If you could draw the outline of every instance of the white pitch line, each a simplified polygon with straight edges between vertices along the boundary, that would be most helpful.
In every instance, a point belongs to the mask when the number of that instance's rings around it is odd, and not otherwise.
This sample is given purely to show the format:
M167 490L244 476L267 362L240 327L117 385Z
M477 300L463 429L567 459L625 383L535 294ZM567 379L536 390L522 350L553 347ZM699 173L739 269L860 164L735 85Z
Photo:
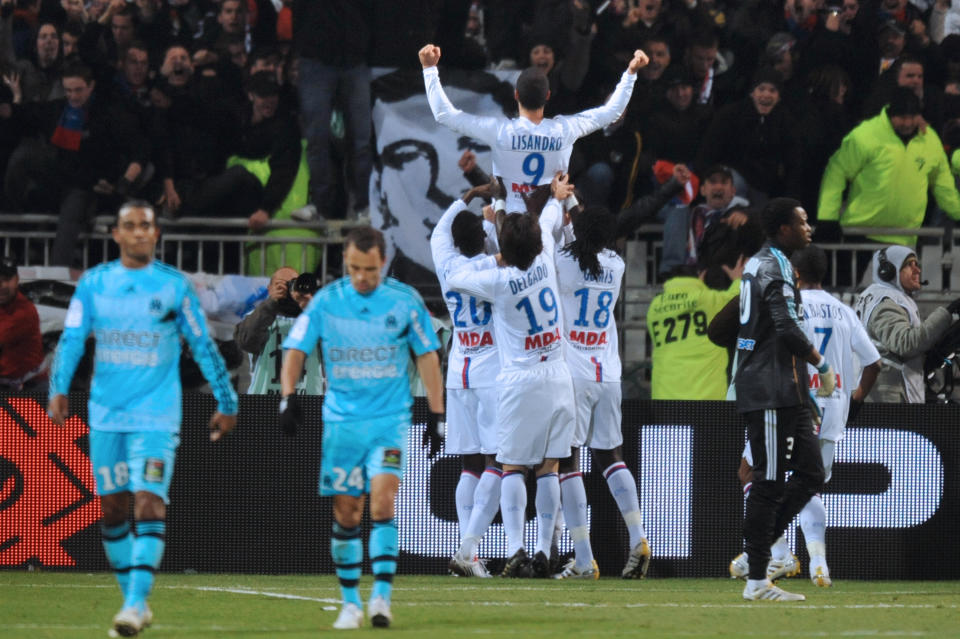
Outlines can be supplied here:
M306 596L286 593L267 591L263 591L241 588L229 588L202 586L165 586L166 589L182 589L209 592L221 592L235 594L251 595L282 599L310 601L329 604L338 604L342 603L341 599L308 597Z

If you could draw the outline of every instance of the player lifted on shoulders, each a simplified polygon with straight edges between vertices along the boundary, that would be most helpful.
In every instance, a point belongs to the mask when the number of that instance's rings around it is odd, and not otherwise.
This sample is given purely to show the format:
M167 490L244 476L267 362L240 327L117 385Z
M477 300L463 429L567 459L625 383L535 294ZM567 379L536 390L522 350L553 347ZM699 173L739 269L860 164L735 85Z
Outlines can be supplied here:
M500 508L508 543L508 560L502 574L507 577L525 576L530 573L530 559L524 547L523 533L527 496L524 478L526 466L534 466L537 479L536 502L538 537L532 572L537 576L549 576L549 552L560 501L560 488L557 474L559 458L569 455L575 422L572 381L562 354L562 321L554 259L555 243L554 234L559 231L562 215L560 202L573 192L565 177L554 179L551 188L553 196L542 211L539 222L528 214L510 213L504 219L500 235L501 258L506 267L481 270L465 267L447 276L449 288L492 303L494 328L501 369L496 381L499 389L497 410L498 438L497 461L503 465Z
M500 366L494 335L491 303L450 289L446 277L460 268L490 268L496 266L496 258L483 252L487 236L482 219L467 209L467 204L476 196L491 196L501 188L495 181L471 189L447 209L433 230L430 241L435 268L453 325L453 337L449 357L446 381L447 395L447 434L445 444L445 453L461 455L463 466L455 497L462 545L450 560L450 572L462 576L490 577L489 573L475 555L482 537L499 509L501 470L494 458L497 450L496 415L497 392L496 379Z
M383 235L376 229L365 227L355 229L346 237L343 263L348 274L319 291L296 322L282 345L285 351L281 375L280 423L286 434L294 434L303 421L295 391L306 357L320 344L328 385L323 405L323 433L320 484L320 496L333 496L334 523L331 538L331 552L341 589L343 606L333 628L354 630L362 625L363 613L358 586L363 555L360 527L366 495L370 496L371 531L368 551L375 579L367 612L374 627L388 627L392 620L390 601L398 554L398 531L395 519L395 502L407 457L407 441L413 401L407 372L411 352L427 393L433 428L443 409L443 390L437 350L440 346L421 297L414 289L391 278L382 278L386 251Z
M641 518L636 483L622 456L621 409L621 363L619 357L617 331L613 312L620 289L625 266L623 260L610 248L615 240L616 218L604 207L573 211L572 222L575 239L557 251L556 264L564 323L564 354L574 385L577 422L573 443L573 456L560 460L560 479L564 517L575 545L575 561L557 576L561 578L599 578L599 572L593 559L587 523L586 496L582 475L579 471L579 448L585 445L590 447L628 528L631 549L627 563L622 572L622 578L643 578L648 568L651 552Z
M120 249L120 259L92 268L81 277L68 309L51 374L48 412L53 422L62 425L69 414L67 394L88 335L96 338L95 365L89 399L90 455L103 515L101 530L106 555L123 592L124 604L113 620L112 635L135 636L153 620L147 601L164 551L166 506L179 436L181 413L180 355L183 336L217 398L218 409L210 421L210 439L215 442L236 425L237 397L222 359L206 328L206 321L197 296L187 277L172 267L152 259L159 236L154 209L147 202L133 201L121 206L112 234ZM135 527L127 520L132 493Z
M636 50L614 92L604 105L571 116L544 117L544 107L550 95L548 78L539 68L531 67L523 71L518 78L515 93L520 116L514 119L476 116L462 112L449 101L440 83L437 66L442 53L437 45L428 44L419 51L428 101L437 122L459 133L470 136L491 146L493 157L493 175L502 179L506 190L506 209L507 213L527 211L522 196L542 184L549 184L556 172L566 172L573 146L576 140L615 122L624 112L632 94L637 71L648 63L648 57L642 50Z

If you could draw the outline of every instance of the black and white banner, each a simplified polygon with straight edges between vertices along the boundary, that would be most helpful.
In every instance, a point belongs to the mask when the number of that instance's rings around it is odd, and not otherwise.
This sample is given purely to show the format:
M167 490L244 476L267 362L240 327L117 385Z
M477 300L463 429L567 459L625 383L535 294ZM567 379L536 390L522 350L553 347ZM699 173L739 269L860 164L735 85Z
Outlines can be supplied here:
M461 136L435 122L426 97L422 75L417 70L398 70L379 74L373 84L374 105L373 116L379 161L374 168L370 187L371 223L386 234L391 274L427 293L426 289L437 287L430 251L429 236L436 222L447 207L469 187L458 165L462 153L469 149L477 155L477 164L489 174L491 167L490 147L472 138ZM518 72L465 72L441 69L441 79L449 99L463 111L478 115L514 116L517 111L512 89Z

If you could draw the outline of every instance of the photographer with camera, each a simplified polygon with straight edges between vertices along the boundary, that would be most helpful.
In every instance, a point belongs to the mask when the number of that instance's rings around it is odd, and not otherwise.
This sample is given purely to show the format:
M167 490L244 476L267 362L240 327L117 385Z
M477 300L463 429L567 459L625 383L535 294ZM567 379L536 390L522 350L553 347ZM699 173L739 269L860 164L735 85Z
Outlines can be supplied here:
M282 357L282 343L297 317L310 301L320 286L319 278L313 273L298 274L294 268L284 266L272 274L268 288L268 298L260 304L236 326L234 337L240 348L251 355L252 363L251 382L247 392L251 394L279 394ZM298 394L321 395L324 390L324 378L317 350L307 358L302 376L297 385Z
M857 314L880 353L882 366L871 401L898 403L924 403L924 357L960 317L960 300L956 300L946 307L938 307L924 320L920 318L918 305L913 298L926 282L921 281L921 268L915 252L908 247L892 245L875 252L872 266L873 282L861 295L856 306Z

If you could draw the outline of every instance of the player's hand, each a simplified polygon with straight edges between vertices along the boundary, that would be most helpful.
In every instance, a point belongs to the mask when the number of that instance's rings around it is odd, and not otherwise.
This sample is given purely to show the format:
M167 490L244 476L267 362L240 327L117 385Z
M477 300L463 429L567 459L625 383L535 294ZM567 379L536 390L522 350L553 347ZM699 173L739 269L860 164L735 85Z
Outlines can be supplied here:
M574 193L574 185L569 182L569 175L558 171L551 183L551 195L560 202L565 200Z
M424 69L435 66L438 64L441 54L440 47L432 44L426 44L418 53L421 64Z
M222 437L235 428L237 420L237 415L226 415L218 411L212 415L209 423L210 437L210 441L214 442L219 441Z
M422 446L428 448L428 458L432 458L440 452L444 441L445 421L444 415L441 413L430 412L427 421L422 437L421 442Z
M61 394L57 394L49 399L47 413L52 422L57 425L63 426L68 415L69 407L68 396Z
M475 153L469 149L466 149L458 161L458 166L464 174L469 173L475 169L477 165Z
M834 370L830 364L824 360L818 369L820 381L820 385L817 391L817 396L822 397L827 397L833 394L836 387L836 380L837 376Z
M304 420L302 410L297 395L293 394L282 398L279 405L279 422L282 432L287 436L292 437L296 435L298 429L303 426Z
M634 55L629 64L627 70L631 74L635 74L640 69L644 67L649 63L649 59L647 55L644 51L638 49L634 51Z
M463 200L465 203L469 203L473 198L478 197L487 200L492 200L499 194L500 186L496 178L491 177L490 181L485 184L473 187L464 195Z

